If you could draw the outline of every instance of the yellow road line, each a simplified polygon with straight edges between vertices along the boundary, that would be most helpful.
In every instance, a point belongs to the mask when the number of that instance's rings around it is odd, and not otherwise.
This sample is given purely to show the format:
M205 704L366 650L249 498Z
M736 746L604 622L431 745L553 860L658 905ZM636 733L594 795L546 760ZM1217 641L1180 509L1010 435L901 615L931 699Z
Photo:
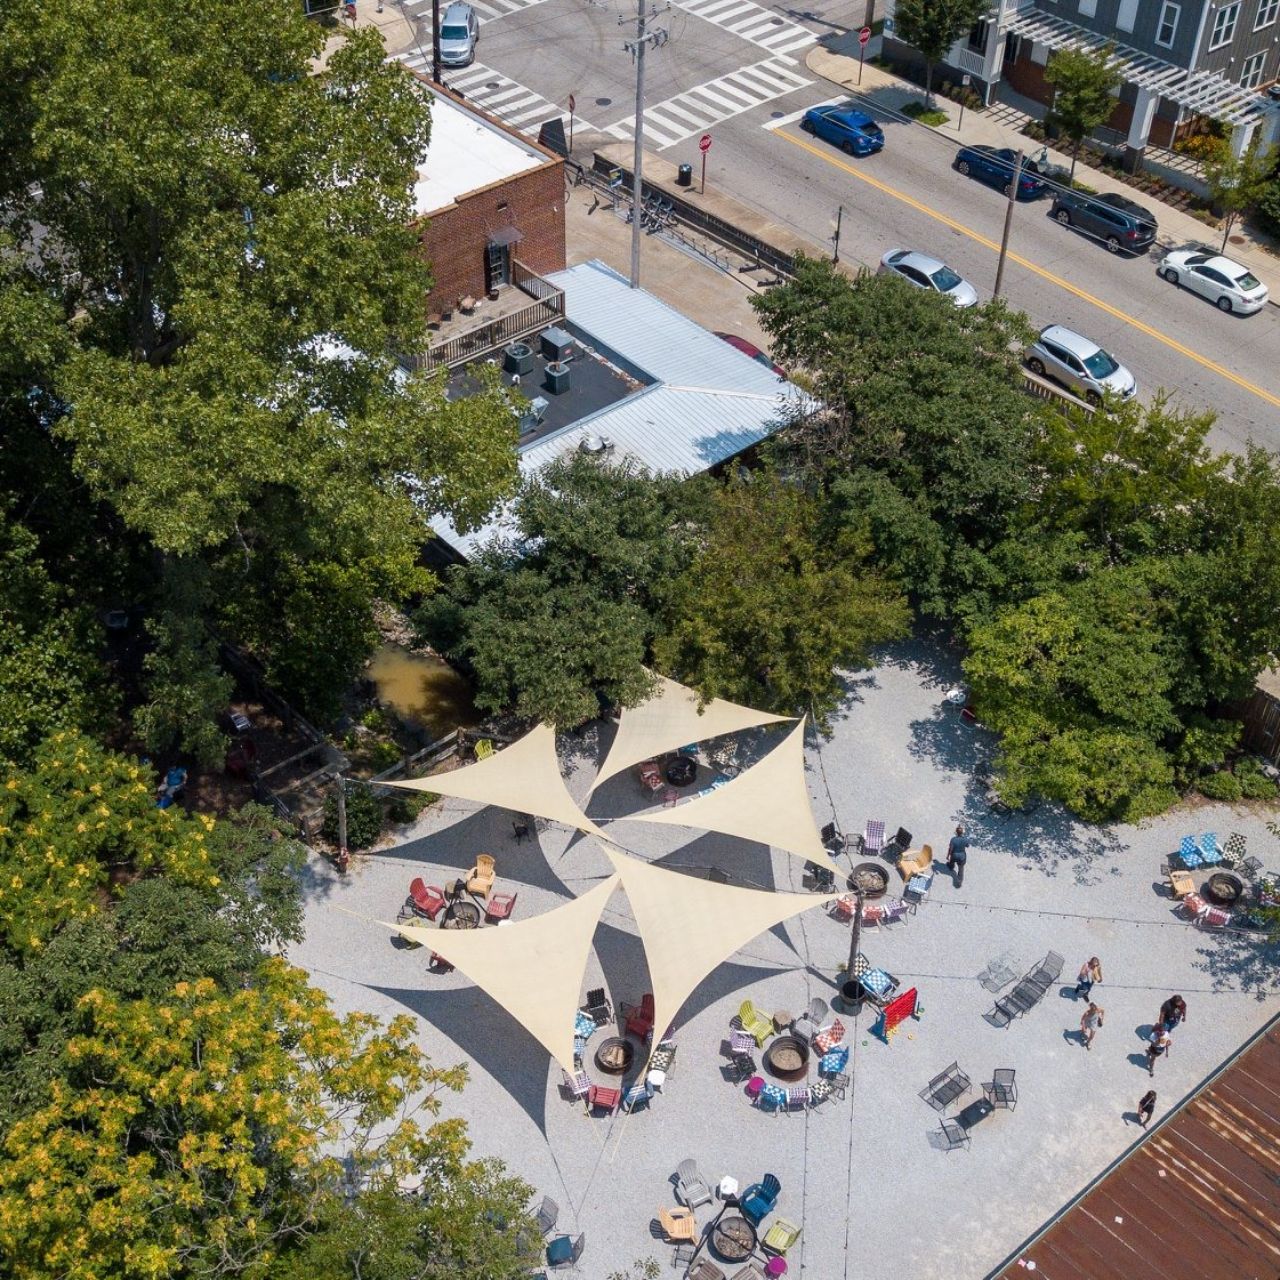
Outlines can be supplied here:
M1276 407L1280 407L1280 397L1235 374L1226 368L1100 299L1015 253L1010 251L1006 257L1042 278L1142 332L1180 354ZM998 243L845 162L829 152L778 128L772 134L810 153L827 163L848 173L874 188L998 253Z

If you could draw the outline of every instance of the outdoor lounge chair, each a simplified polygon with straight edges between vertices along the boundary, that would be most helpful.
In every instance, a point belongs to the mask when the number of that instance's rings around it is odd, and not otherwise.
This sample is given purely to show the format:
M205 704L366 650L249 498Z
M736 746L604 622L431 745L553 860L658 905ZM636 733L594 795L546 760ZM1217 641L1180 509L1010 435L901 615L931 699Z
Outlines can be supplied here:
M419 877L412 880L408 896L405 901L404 907L406 912L434 921L447 902L442 887L426 885L423 879Z
M781 1190L781 1183L777 1176L770 1173L764 1177L760 1183L749 1186L739 1199L739 1207L742 1214L756 1226L773 1210Z
M732 1275L728 1280L765 1280L765 1275L756 1262L750 1261Z
M818 1065L819 1072L823 1075L836 1075L843 1071L848 1064L850 1052L849 1045L841 1044L821 1056Z
M946 1108L969 1091L972 1086L969 1078L959 1067L958 1062L954 1062L932 1079L919 1096L938 1112L945 1112Z
M697 1228L696 1218L692 1209L680 1206L670 1209L661 1206L658 1211L658 1218L666 1238L671 1242L692 1241L696 1240Z
M731 1081L735 1084L739 1084L749 1079L756 1074L757 1067L754 1058L747 1052L732 1052L728 1069Z
M1247 839L1245 835L1234 831L1228 838L1222 853L1222 862L1232 870L1241 870L1245 867L1247 848Z
M821 1055L828 1053L843 1041L845 1033L845 1026L839 1019L835 1019L831 1024L815 1034L811 1042L815 1050Z
M587 1103L589 1110L602 1110L611 1113L618 1108L622 1098L621 1089L593 1084L589 1088Z
M802 1228L780 1217L772 1224L761 1242L761 1246L766 1253L775 1256L782 1256L794 1245L801 1235Z
M856 909L857 899L854 894L850 893L839 897L831 904L830 913L832 918L842 923L847 923L852 920Z
M829 1023L831 1016L829 1005L822 998L815 997L811 1001L807 1010L794 1020L791 1030L793 1035L808 1041Z
M847 844L846 838L833 821L823 827L820 832L820 838L824 846L833 854L838 855L845 851Z
M787 1111L808 1109L810 1101L810 1089L805 1085L789 1086L786 1090L787 1099L786 1106Z
M933 854L931 846L926 844L921 846L920 850L914 850L904 853L898 864L898 870L904 882L909 881L912 877L925 871L932 864Z
M913 912L927 899L933 882L934 870L931 865L924 872L911 876L903 889L903 899L908 909Z
M588 991L586 1002L582 1007L582 1011L599 1027L613 1021L613 1009L608 999L604 988L597 988Z
M544 1196L541 1204L536 1214L536 1222L540 1231L544 1236L554 1229L558 1220L559 1207L556 1202L549 1197Z
M660 768L656 760L650 760L641 763L637 768L638 776L642 789L649 794L661 790L665 785Z
M885 822L881 820L868 820L865 825L862 841L863 852L875 854L883 851L885 847Z
M517 893L499 893L491 896L486 905L485 914L485 920L495 924L511 918L518 895Z
M762 1110L775 1114L779 1114L787 1108L787 1093L785 1088L779 1085L768 1083L763 1086L756 1098L756 1105Z
M562 1087L574 1100L586 1098L592 1086L590 1079L585 1072L581 1071L571 1074L562 1070Z
M1199 845L1202 862L1206 865L1215 865L1221 862L1222 856L1217 841L1216 833L1206 832L1201 835Z
M645 993L638 1006L623 1005L622 1009L625 1020L625 1032L646 1042L652 1037L655 1014L655 1005L653 993Z
M494 883L496 871L496 862L492 855L485 854L478 854L475 865L468 874L467 889L470 893L487 898L491 891Z
M690 1210L695 1210L703 1204L713 1203L713 1196L710 1188L699 1172L696 1162L692 1157L682 1161L676 1170L676 1196L679 1202Z
M882 850L883 856L887 859L898 857L911 847L912 834L904 828L900 826L892 838L884 844Z
M622 1096L621 1109L629 1114L649 1104L652 1099L652 1095L646 1084L642 1083L628 1087Z
M1045 992L1060 978L1065 961L1063 956L1051 951L1032 973L1028 975L1027 980L1042 988Z
M1202 928L1224 928L1230 924L1232 919L1232 913L1222 908L1211 906L1197 917L1196 924Z
M1209 903L1200 895L1192 892L1182 899L1181 905L1191 919L1197 919L1209 909Z
M758 1047L763 1045L765 1041L773 1034L773 1022L759 1013L751 1000L744 1000L741 1005L737 1016L742 1030L753 1036Z
M557 1236L548 1244L546 1254L547 1262L552 1270L563 1270L575 1268L585 1249L585 1234L580 1234L574 1238L566 1235Z
M970 1142L970 1137L966 1129L956 1121L943 1118L941 1125L945 1148L948 1152L959 1146L968 1146Z

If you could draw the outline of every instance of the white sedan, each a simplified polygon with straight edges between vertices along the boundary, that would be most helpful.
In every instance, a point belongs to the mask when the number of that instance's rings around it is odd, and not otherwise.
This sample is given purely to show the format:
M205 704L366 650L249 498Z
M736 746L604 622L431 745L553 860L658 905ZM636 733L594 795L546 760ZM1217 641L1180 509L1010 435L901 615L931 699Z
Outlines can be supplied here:
M1259 311L1267 302L1268 290L1246 267L1222 255L1194 247L1172 250L1160 262L1157 273L1174 285L1182 285L1215 303L1222 311L1248 315Z
M969 307L976 304L978 296L975 288L940 260L914 250L896 249L888 252L882 257L877 274L892 274L919 288L935 291L946 296L958 307Z

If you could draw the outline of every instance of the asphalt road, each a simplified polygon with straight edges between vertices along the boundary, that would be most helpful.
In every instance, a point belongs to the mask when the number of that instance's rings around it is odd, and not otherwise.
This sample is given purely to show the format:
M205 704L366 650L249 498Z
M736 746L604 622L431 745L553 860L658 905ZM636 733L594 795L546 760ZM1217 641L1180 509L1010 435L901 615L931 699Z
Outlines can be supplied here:
M646 58L646 146L673 162L699 163L698 136L712 132L707 181L818 244L830 244L837 208L843 204L841 259L874 267L887 248L919 248L944 259L988 297L993 287L1005 202L997 191L953 172L954 145L932 130L880 114L888 142L883 153L861 161L800 132L795 118L809 105L845 96L842 90L808 71L803 60L814 39L837 26L844 9L771 9L749 0L683 0L656 21L671 37ZM1003 293L1038 326L1060 322L1097 340L1133 371L1145 398L1164 388L1181 404L1218 413L1213 443L1238 448L1249 438L1280 452L1280 308L1268 307L1254 317L1223 316L1208 303L1157 278L1154 255L1137 259L1114 257L1097 244L1051 221L1048 200L1017 206ZM477 103L530 130L576 95L576 128L631 140L635 71L622 42L634 32L634 8L611 0L488 0L476 65L445 77Z

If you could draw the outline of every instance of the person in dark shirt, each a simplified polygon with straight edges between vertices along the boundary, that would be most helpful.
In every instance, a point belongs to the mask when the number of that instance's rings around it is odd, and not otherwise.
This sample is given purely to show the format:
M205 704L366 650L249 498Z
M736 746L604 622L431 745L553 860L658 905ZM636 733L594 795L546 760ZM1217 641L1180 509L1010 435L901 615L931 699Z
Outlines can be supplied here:
M962 885L967 857L967 851L971 841L966 837L964 825L957 825L954 836L949 841L946 860L948 868L952 871L954 885L958 888Z
M1174 995L1164 1002L1160 1009L1160 1023L1167 1029L1171 1031L1187 1018L1186 1003L1180 995Z

